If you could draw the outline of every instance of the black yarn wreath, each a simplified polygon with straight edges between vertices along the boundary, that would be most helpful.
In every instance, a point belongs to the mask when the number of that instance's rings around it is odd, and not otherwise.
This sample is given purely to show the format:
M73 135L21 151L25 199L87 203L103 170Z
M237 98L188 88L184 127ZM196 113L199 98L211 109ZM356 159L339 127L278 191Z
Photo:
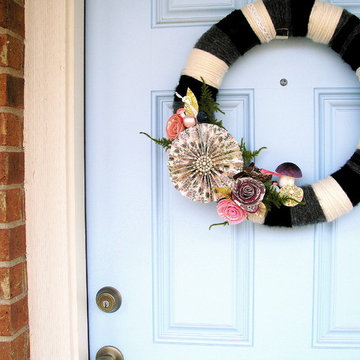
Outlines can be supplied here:
M180 94L185 94L189 87L197 97L201 95L202 77L210 88L213 97L215 100L223 76L229 67L241 56L254 46L276 38L299 37L307 37L316 42L325 43L342 57L360 77L360 21L356 16L341 8L325 2L310 0L260 0L245 6L241 9L234 11L212 27L199 39L191 53L176 90ZM265 225L287 227L333 221L351 210L360 200L360 149L358 148L342 168L332 174L327 178L310 185L303 187L305 206L273 208L267 215L265 219ZM175 95L174 108L182 107L179 100Z

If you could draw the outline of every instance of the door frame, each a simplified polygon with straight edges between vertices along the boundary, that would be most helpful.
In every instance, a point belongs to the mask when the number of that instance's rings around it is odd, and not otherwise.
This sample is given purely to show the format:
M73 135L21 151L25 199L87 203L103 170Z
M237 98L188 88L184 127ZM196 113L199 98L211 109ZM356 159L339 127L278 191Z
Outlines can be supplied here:
M25 9L26 40L25 75L25 116L24 141L26 161L25 172L27 256L28 269L29 315L31 358L38 359L50 358L55 360L72 359L88 359L87 297L86 288L86 270L84 172L84 14L85 0L26 0Z

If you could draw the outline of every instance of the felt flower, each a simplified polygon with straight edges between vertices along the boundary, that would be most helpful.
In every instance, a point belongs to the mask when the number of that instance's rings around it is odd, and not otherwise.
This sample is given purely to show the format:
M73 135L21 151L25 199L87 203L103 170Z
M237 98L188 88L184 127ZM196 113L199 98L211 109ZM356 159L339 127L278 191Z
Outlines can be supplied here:
M256 213L259 207L259 204L262 200L265 194L266 189L264 184L260 181L249 177L244 177L238 179L233 189L232 194L232 198L235 203L244 210L250 213Z
M280 189L279 194L280 196L284 198L288 198L287 200L283 201L283 205L287 206L288 207L293 207L298 205L303 199L303 197L304 193L302 188L295 185L285 185Z
M180 133L180 135L174 140L168 153L169 157L168 166L170 173L170 177L177 190L183 195L194 201L207 202L219 200L222 196L220 193L216 192L215 188L225 188L232 189L234 182L233 176L241 170L243 166L242 156L237 141L224 129L216 125L203 123L190 127Z
M255 223L262 224L264 223L266 215L267 210L265 204L262 202L260 202L258 208L258 210L254 213L248 213L247 216L248 220L249 220Z
M176 139L181 132L185 129L185 127L183 123L183 118L178 114L173 114L168 120L166 126L166 134L169 140L170 139Z
M218 202L217 207L217 211L220 217L227 221L231 224L236 224L240 223L246 219L246 212L241 208L235 204L235 202L229 199L223 199Z

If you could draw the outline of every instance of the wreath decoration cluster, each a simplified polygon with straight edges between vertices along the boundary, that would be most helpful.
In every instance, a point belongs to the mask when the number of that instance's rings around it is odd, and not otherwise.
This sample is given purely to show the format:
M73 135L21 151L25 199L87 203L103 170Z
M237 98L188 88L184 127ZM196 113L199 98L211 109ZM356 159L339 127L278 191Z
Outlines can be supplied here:
M167 138L156 139L149 137L168 151L170 177L176 189L191 200L204 202L217 201L218 215L224 219L223 225L240 223L246 219L270 226L282 226L289 227L333 221L353 209L360 202L360 144L350 159L337 171L314 184L301 187L295 186L295 178L301 177L301 170L293 163L283 163L274 171L257 168L251 161L263 148L253 152L248 150L242 140L240 144L224 129L222 123L216 120L214 113L220 110L215 98L224 76L231 65L241 56L256 45L269 42L274 39L285 39L289 37L307 37L316 42L326 44L340 55L360 77L360 21L357 17L341 7L317 0L259 0L232 12L204 33L192 49L175 91L174 102L174 114L169 119L166 126ZM280 177L275 181L271 180L273 176Z

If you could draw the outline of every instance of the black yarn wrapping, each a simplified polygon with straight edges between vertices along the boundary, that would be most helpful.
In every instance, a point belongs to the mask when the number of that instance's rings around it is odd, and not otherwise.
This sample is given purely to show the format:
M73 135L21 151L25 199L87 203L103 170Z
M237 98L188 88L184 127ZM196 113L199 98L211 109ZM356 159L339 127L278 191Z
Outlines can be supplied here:
M291 7L292 29L292 36L297 37L306 37L308 30L308 25L311 12L312 8L314 4L314 0L290 0Z
M331 175L338 183L344 191L350 200L353 206L357 205L360 201L360 175L353 170L347 163L339 170Z
M280 208L272 207L271 211L269 211L265 219L265 225L272 226L292 227L292 223L291 219L290 208L285 206L281 206Z
M332 49L341 55L345 52L344 45L349 35L359 26L360 22L358 18L344 9L341 16L333 36L329 44Z
M302 187L304 193L303 202L305 202L305 205L298 205L290 209L291 217L293 226L299 226L309 224L314 224L326 221L326 218L317 198L312 187L310 185Z
M272 20L274 27L279 34L280 29L288 29L288 35L292 35L292 27L291 4L291 0L263 0L265 6Z
M226 34L227 34L241 55L245 53L256 45L260 44L260 41L254 32L243 14L241 10L235 10L215 25L220 29Z
M195 47L208 52L222 60L229 66L240 56L261 42L258 38L247 21L241 10L235 10L216 24L200 38ZM315 0L263 0L278 35L288 34L288 36L303 37L307 36L309 19ZM265 219L265 225L288 227L319 223L327 220L311 185L303 187L305 205L298 205L292 208L284 206L279 208L273 207ZM360 66L360 19L344 9L329 45L336 52L356 71ZM352 157L342 168L331 175L347 195L353 206L357 205L360 201L360 150L357 150ZM188 88L190 88L198 99L201 94L202 82L183 74L175 91L184 96ZM181 100L174 96L174 110L182 106ZM215 101L218 89L208 86Z
M360 64L360 27L356 28L359 32L354 36L349 44L346 49L342 57L345 62L350 65L353 70L356 71Z
M180 78L179 83L176 88L175 91L176 92L183 97L184 96L185 96L188 88L190 88L198 100L199 98L200 100L201 92L202 82L195 79L191 77L186 75L182 75ZM176 113L176 110L184 106L181 100L174 94L174 99L173 108ZM215 101L218 91L219 90L209 85L208 86L208 87L211 92L214 99Z
M241 54L235 46L231 39L220 29L214 25L208 31L204 33L195 45L195 48L208 52L214 55L218 58L222 60L230 67L238 58Z

